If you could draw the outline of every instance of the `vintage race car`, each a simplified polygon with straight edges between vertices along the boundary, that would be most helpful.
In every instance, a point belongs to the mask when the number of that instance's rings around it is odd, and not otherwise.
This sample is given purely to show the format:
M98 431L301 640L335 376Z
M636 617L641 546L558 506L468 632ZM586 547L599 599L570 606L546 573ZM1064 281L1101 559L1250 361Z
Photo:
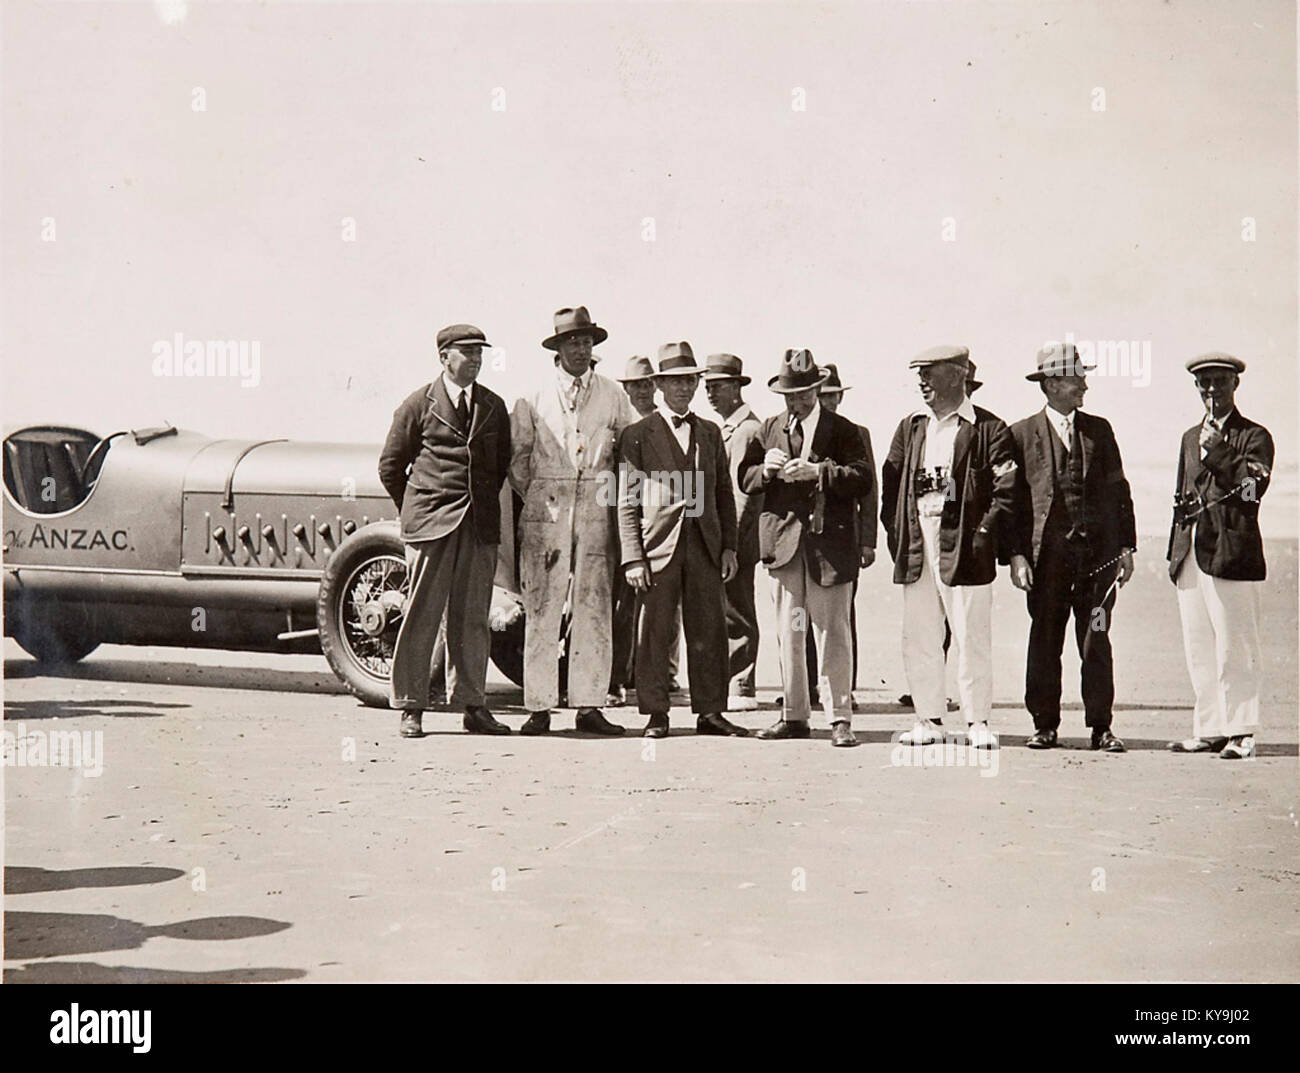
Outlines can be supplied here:
M392 652L405 609L406 563L394 506L377 479L378 445L260 440L222 440L169 426L120 432L102 438L82 429L50 425L21 428L4 437L3 553L5 633L40 661L77 661L102 643L197 646L224 649L322 653L348 689L368 705L387 706ZM522 683L523 612L515 591L513 527L505 524L491 614L493 662L511 681Z

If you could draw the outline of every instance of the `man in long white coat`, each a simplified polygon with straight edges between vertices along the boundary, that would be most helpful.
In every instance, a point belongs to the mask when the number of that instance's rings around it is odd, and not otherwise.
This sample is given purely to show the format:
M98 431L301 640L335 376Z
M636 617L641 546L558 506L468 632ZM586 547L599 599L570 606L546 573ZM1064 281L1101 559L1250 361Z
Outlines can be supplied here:
M607 338L607 331L592 321L585 306L556 311L554 333L541 344L556 353L555 374L542 388L517 400L511 415L511 484L524 501L519 525L520 579L525 614L524 703L530 714L520 733L544 734L550 731L551 711L559 702L558 659L562 615L567 603L571 615L568 641L568 703L577 710L575 726L579 732L621 736L625 729L606 720L600 707L607 696L612 658L612 576L617 563L614 508L617 476L616 442L619 432L637 418L621 386L593 372L592 348Z

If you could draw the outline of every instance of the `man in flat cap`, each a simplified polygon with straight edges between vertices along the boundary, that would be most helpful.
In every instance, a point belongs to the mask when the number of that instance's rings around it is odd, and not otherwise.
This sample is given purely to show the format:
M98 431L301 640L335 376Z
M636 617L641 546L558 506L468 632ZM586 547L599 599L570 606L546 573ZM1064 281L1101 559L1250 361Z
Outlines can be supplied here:
M1029 564L1021 552L1018 520L1015 444L1006 425L989 411L974 406L966 392L968 352L966 347L938 346L920 354L908 364L916 372L923 405L900 422L882 470L882 518L894 567L894 582L903 585L903 662L916 713L916 725L899 739L905 744L931 744L944 740L940 725L945 708L944 622L949 624L956 649L959 696L971 746L997 748L997 740L987 727L992 704L991 587L999 561L1011 561L1014 584L1027 587Z
M490 642L488 619L500 532L500 492L507 475L511 454L510 426L505 404L496 394L476 382L487 342L481 329L461 323L441 329L436 339L443 374L413 393L397 409L379 460L379 477L399 511L408 568L409 594L392 661L391 706L402 711L400 733L404 738L422 735L422 712L428 702L431 657L445 613L449 701L464 710L463 728L473 733L509 734L509 728L495 719L484 703Z
M1267 573L1258 518L1261 499L1269 484L1275 449L1269 430L1242 415L1235 407L1235 393L1246 363L1225 353L1211 352L1187 362L1206 411L1204 418L1184 433L1179 457L1174 519L1167 554L1171 577L1176 585L1188 668L1195 695L1193 738L1171 743L1170 749L1181 752L1218 752L1223 759L1249 759L1255 755L1254 732L1259 724L1259 698L1262 666L1259 633L1259 591Z
M768 388L784 398L785 412L765 420L742 460L740 473L745 492L764 495L759 524L760 556L773 581L783 691L781 720L759 733L759 737L774 740L810 737L811 704L806 631L813 630L819 658L816 675L821 702L831 724L831 744L842 748L858 744L852 731L852 669L850 615L853 585L860 566L859 534L855 521L859 500L870 491L872 477L861 435L853 422L820 406L819 391L828 377L807 349L786 349L778 374L769 380Z
M707 357L704 375L705 387L709 402L722 421L721 427L736 504L738 522L737 573L725 586L730 678L728 709L734 711L752 711L758 708L755 686L755 672L760 639L755 599L755 568L759 558L758 520L763 496L747 494L739 483L739 466L751 441L759 434L760 422L743 398L743 388L752 381L743 371L743 360L729 353L716 353Z
M620 706L626 703L628 687L633 687L636 645L641 609L639 594L630 587L621 569L614 571L613 586L614 597L613 620L613 657L607 706ZM639 419L655 413L655 370L650 357L634 356L627 360L624 375L618 379ZM678 661L681 647L682 629L679 607L675 620L674 637L669 649L670 689L677 689Z
M1087 372L1072 344L1050 343L1037 353L1037 368L1025 378L1039 384L1046 401L1043 409L1011 426L1020 461L1022 546L1028 549L1030 571L1027 604L1031 618L1026 671L1025 704L1035 724L1026 746L1043 750L1056 747L1061 719L1062 649L1071 612L1081 663L1081 690L1092 749L1121 754L1126 748L1111 730L1114 693L1113 661L1109 632L1117 590L1132 578L1137 543L1133 503L1113 430L1106 419L1081 411Z
M576 708L575 727L579 732L615 736L625 731L605 718L601 708L607 697L612 661L612 552L615 546L613 490L616 486L618 434L636 417L622 389L593 370L592 348L608 336L582 306L555 312L554 331L541 345L555 353L555 371L542 388L518 398L511 415L512 456L510 483L523 500L519 526L521 592L525 611L524 703L530 714L520 733L538 735L551 731L551 711L559 701L558 650L563 610L569 608L567 703Z
M618 509L622 567L629 585L642 594L643 614L635 666L638 707L649 718L643 736L659 739L668 735L670 704L668 658L675 614L680 606L685 632L691 704L699 734L745 736L749 732L726 720L728 674L724 586L736 574L737 515L720 428L690 411L701 373L688 342L661 345L656 383L664 401L655 413L630 425L621 435Z

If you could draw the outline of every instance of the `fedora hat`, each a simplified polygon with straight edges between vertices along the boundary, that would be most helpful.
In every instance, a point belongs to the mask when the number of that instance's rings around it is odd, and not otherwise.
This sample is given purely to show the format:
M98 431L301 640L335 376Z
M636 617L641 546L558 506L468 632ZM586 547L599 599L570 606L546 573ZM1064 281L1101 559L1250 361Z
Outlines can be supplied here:
M820 389L819 394L840 393L851 389L851 386L845 387L840 380L837 364L828 362L823 367L827 374L826 378Z
M687 341L662 344L658 350L658 376L674 376L697 375L702 371L695 360L691 346Z
M436 340L437 350L441 352L453 346L462 345L485 347L490 347L481 329L469 324L455 324L442 328L437 334Z
M911 359L908 364L908 368L917 369L943 363L964 363L969 361L969 351L967 347L951 345L939 345L925 350Z
M786 349L778 375L768 381L769 390L783 394L794 393L821 386L827 378L828 371L817 366L809 349Z
M1244 361L1222 352L1210 352L1188 360L1185 367L1193 375L1202 369L1221 368L1229 369L1239 374L1245 371L1246 365Z
M1081 376L1092 370L1096 366L1084 365L1073 344L1067 343L1051 342L1040 349L1036 356L1037 367L1034 373L1026 374L1027 381L1036 382L1052 377L1073 376Z
M548 350L559 351L559 340L565 336L581 332L590 333L594 347L609 338L607 331L593 322L585 305L574 308L563 308L554 313L554 334L543 340L542 346Z
M968 359L967 364L967 368L966 383L969 395L983 386L983 382L976 378L976 364Z
M705 381L736 380L743 386L751 383L751 378L743 373L743 362L739 357L726 353L718 353L707 356L704 377Z
M619 383L626 383L642 381L652 379L655 374L653 365L648 357L640 356L632 356L627 360L624 377L618 378Z

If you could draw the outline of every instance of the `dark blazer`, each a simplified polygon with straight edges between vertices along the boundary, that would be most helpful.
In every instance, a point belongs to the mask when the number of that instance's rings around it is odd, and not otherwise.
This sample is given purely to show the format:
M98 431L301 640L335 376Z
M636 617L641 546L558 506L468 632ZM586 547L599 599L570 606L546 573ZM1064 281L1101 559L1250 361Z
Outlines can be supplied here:
M784 566L801 552L810 575L823 587L853 582L859 571L859 531L856 516L859 498L869 493L875 481L858 427L841 415L822 409L807 459L818 467L817 480L791 482L764 476L763 457L774 446L790 453L787 411L764 420L758 435L750 442L740 465L740 478L746 493L763 493L763 506L759 521L760 561L772 569ZM822 519L821 532L814 532L812 524L820 501Z
M1200 513L1195 522L1195 549L1197 566L1207 575L1234 580L1265 580L1266 568L1258 519L1260 501L1269 483L1274 456L1274 442L1266 428L1234 411L1223 428L1223 439L1201 459L1199 445L1200 421L1182 436L1176 490L1178 494L1199 496L1202 502L1222 501ZM1180 526L1176 518L1172 526L1167 554L1171 578L1175 578L1191 546L1193 528Z
M716 424L693 414L696 462L692 466L662 415L657 411L624 428L619 438L619 483L618 524L622 564L647 561L653 574L664 567L672 557L686 510L691 509L711 559L720 567L722 551L737 548L737 522L736 507L721 430ZM687 481L672 480L689 474Z
M874 550L877 546L879 499L879 487L876 477L876 470L870 434L866 426L857 426L863 442L871 483L869 491L858 500L857 522L858 546L862 548L870 548Z
M995 579L997 562L1009 562L1012 555L1025 553L1016 517L1018 479L1015 442L1003 420L975 405L976 423L961 421L954 442L952 477L956 494L944 504L940 528L940 577L948 586L989 584ZM881 516L894 566L893 581L904 585L919 579L924 555L913 475L923 465L927 417L923 411L908 416L899 424L882 470Z
M400 511L402 538L408 541L439 539L456 529L467 515L480 541L494 545L500 541L500 490L508 472L511 455L509 417L502 399L478 382L473 387L469 429L463 428L452 406L442 376L411 394L398 406L378 463L379 478Z
M1082 450L1084 517L1093 567L1114 560L1123 548L1136 549L1136 529L1133 502L1112 427L1106 419L1075 410L1074 423ZM1056 493L1052 438L1057 436L1046 413L1041 411L1011 425L1020 464L1021 504L1018 516L1021 526L1020 546L1027 548L1032 566L1038 563L1044 528Z

